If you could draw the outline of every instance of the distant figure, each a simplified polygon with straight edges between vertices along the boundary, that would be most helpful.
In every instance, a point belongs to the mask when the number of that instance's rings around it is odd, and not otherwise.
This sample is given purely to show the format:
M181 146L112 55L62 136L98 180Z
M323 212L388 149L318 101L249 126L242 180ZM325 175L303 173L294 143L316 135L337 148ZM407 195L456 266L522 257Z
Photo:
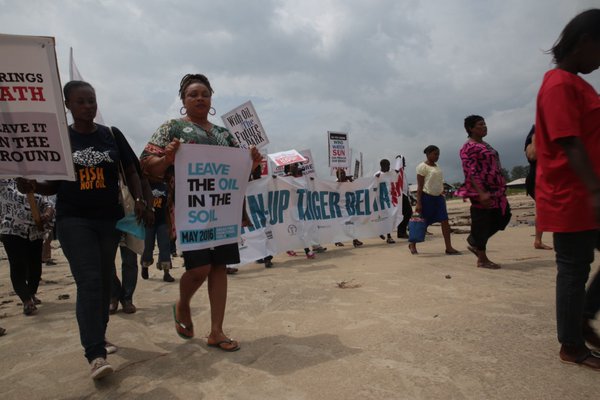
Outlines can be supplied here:
M398 187L402 192L401 200L402 202L402 209L403 219L397 228L397 238L408 239L407 229L409 221L413 213L412 205L409 196L409 192L408 179L406 175L406 160L404 156L398 155L396 158L400 165L396 171L398 174Z
M600 67L600 9L590 9L579 14L567 24L551 50L556 68L546 72L537 98L535 143L537 157L536 192L537 223L540 230L552 232L557 266L556 291L556 315L558 339L561 345L559 356L563 362L577 364L600 371L600 353L591 351L586 344L600 350L600 337L590 324L600 310L600 271L588 283L595 250L599 243L600 213L600 158L597 153L600 148L600 99L596 90L578 74L588 74Z
M336 170L336 174L337 182L352 182L353 178L351 176L347 176L345 170L342 168L337 168ZM359 240L355 238L352 243L354 247L359 247L363 245L364 243ZM337 242L336 241L335 246L340 247L344 247L344 244L341 242Z
M460 156L462 163L465 180L464 184L457 190L457 195L468 198L471 202L470 212L471 220L471 233L467 239L469 251L477 256L477 268L498 269L501 266L488 259L486 252L487 242L493 235L507 226L511 216L509 204L506 197L506 183L501 171L501 166L498 152L482 139L487 136L487 126L483 117L476 115L470 115L464 119L464 126L469 138L460 151Z
M414 212L420 214L425 220L427 226L440 221L445 244L445 253L449 255L454 255L461 254L451 246L451 233L445 199L444 197L443 174L441 169L437 164L440 154L439 147L431 145L423 149L427 159L416 167L417 185L417 204ZM416 242L409 242L409 249L412 254L417 254Z
M388 173L390 170L390 161L386 159L382 159L381 161L380 159L380 170L375 173L374 176L376 177L380 177L382 173L383 174ZM392 238L390 233L385 234L387 235L383 235L383 234L379 236L382 240L384 240L389 244L394 244L395 242Z
M535 124L528 134L525 143L525 150L526 157L529 163L529 171L526 180L526 192L531 198L535 200L535 180L537 160L535 146ZM537 228L537 224L536 224L534 244L534 249L552 250L552 247L545 245L542 240L543 231Z

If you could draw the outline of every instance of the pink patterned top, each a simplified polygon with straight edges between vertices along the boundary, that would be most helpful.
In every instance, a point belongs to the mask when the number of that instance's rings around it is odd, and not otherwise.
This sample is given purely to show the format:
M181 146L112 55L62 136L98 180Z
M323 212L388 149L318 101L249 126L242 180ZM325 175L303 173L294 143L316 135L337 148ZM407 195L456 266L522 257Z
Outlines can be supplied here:
M479 201L479 195L473 183L473 181L483 190L489 192L491 199L491 208L501 208L503 213L505 212L507 203L506 194L506 182L501 172L501 166L498 152L485 142L480 143L469 140L464 144L459 153L462 163L465 179L465 183L455 192L459 196L469 198L473 206L479 208L485 208Z

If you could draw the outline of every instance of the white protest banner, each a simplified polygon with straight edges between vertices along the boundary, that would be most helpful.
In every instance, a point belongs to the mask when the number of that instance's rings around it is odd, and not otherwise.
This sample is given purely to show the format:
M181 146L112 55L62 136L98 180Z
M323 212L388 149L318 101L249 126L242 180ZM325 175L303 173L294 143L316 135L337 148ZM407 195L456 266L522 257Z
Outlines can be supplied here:
M47 37L0 35L0 178L23 177L36 179L75 180L66 118L64 110L61 85L57 68L54 37Z
M306 162L308 160L297 151L293 149L291 150L268 154L269 159L274 163L276 167L279 167L291 164L300 163Z
M177 235L177 247L183 251L202 249L238 242L242 214L243 200L252 164L249 151L244 149L220 146L193 144L181 144L177 152L175 163L176 190L175 201L175 215Z
M259 148L266 146L269 142L268 137L250 100L225 114L221 117L227 129L232 133L239 143L241 148L248 148L253 145Z
M350 167L350 155L348 141L348 133L334 132L328 131L328 143L329 165L330 168L345 167Z
M363 238L375 237L393 231L402 219L401 204L393 194L396 175L391 173L376 177L359 179L353 182L333 182L316 179L312 180L301 178L283 177L260 179L251 183L246 193L246 207L253 226L243 231L240 255L242 263L252 262L259 258L292 249L304 248L316 243L328 243Z

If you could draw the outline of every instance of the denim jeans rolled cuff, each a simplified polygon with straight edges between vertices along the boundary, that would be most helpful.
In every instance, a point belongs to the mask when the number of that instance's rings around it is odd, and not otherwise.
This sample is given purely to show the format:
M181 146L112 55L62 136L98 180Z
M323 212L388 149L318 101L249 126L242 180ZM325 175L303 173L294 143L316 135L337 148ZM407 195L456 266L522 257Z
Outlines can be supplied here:
M74 217L67 217L57 220L57 234L64 254L68 262L77 287L76 313L81 343L85 350L85 356L89 362L98 357L106 357L106 351L104 347L105 334L109 318L109 308L115 256L120 237L120 233L115 228L116 220L98 220Z
M588 297L590 300L590 310L595 307L593 298L598 296L598 275L594 279L593 286L591 291L586 292L586 284L590 271L590 266L594 259L594 249L597 235L596 231L581 231L583 232L554 233L553 241L556 257L557 270L556 287L556 312L558 341L565 345L579 346L585 343L582 333L582 326L584 315L584 310Z
M169 237L169 229L167 223L162 223L146 229L145 245L144 252L141 258L143 262L150 262L153 258L153 254L156 242L157 243L159 252L158 262L171 262L171 241Z

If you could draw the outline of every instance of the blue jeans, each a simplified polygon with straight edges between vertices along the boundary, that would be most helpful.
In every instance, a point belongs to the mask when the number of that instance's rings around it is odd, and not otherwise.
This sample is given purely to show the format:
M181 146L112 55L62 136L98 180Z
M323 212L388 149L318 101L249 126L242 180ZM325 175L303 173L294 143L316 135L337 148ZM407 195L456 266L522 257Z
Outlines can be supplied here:
M77 287L76 313L81 342L85 350L85 357L90 361L98 357L106 357L105 342L105 334L109 318L109 309L112 275L117 248L120 236L120 232L115 229L116 220L98 220L74 217L68 217L57 220L57 234L64 254L68 262Z
M113 262L113 280L111 294L112 299L116 299L123 303L126 301L132 301L133 295L136 288L137 282L138 267L137 260L137 254L125 246L119 246L122 263L121 264L121 271L122 281L117 277L116 267Z
M556 256L557 269L556 290L556 312L558 339L561 344L573 346L580 346L586 344L582 335L582 325L584 318L593 320L600 307L600 273L596 274L586 292L586 285L590 272L590 265L594 260L594 250L597 244L598 234L597 230L567 233L554 233L553 240Z
M169 235L168 224L164 223L145 228L146 229L145 236L145 245L143 254L141 260L148 263L152 261L155 244L155 239L158 245L159 253L158 262L171 262L171 245Z

